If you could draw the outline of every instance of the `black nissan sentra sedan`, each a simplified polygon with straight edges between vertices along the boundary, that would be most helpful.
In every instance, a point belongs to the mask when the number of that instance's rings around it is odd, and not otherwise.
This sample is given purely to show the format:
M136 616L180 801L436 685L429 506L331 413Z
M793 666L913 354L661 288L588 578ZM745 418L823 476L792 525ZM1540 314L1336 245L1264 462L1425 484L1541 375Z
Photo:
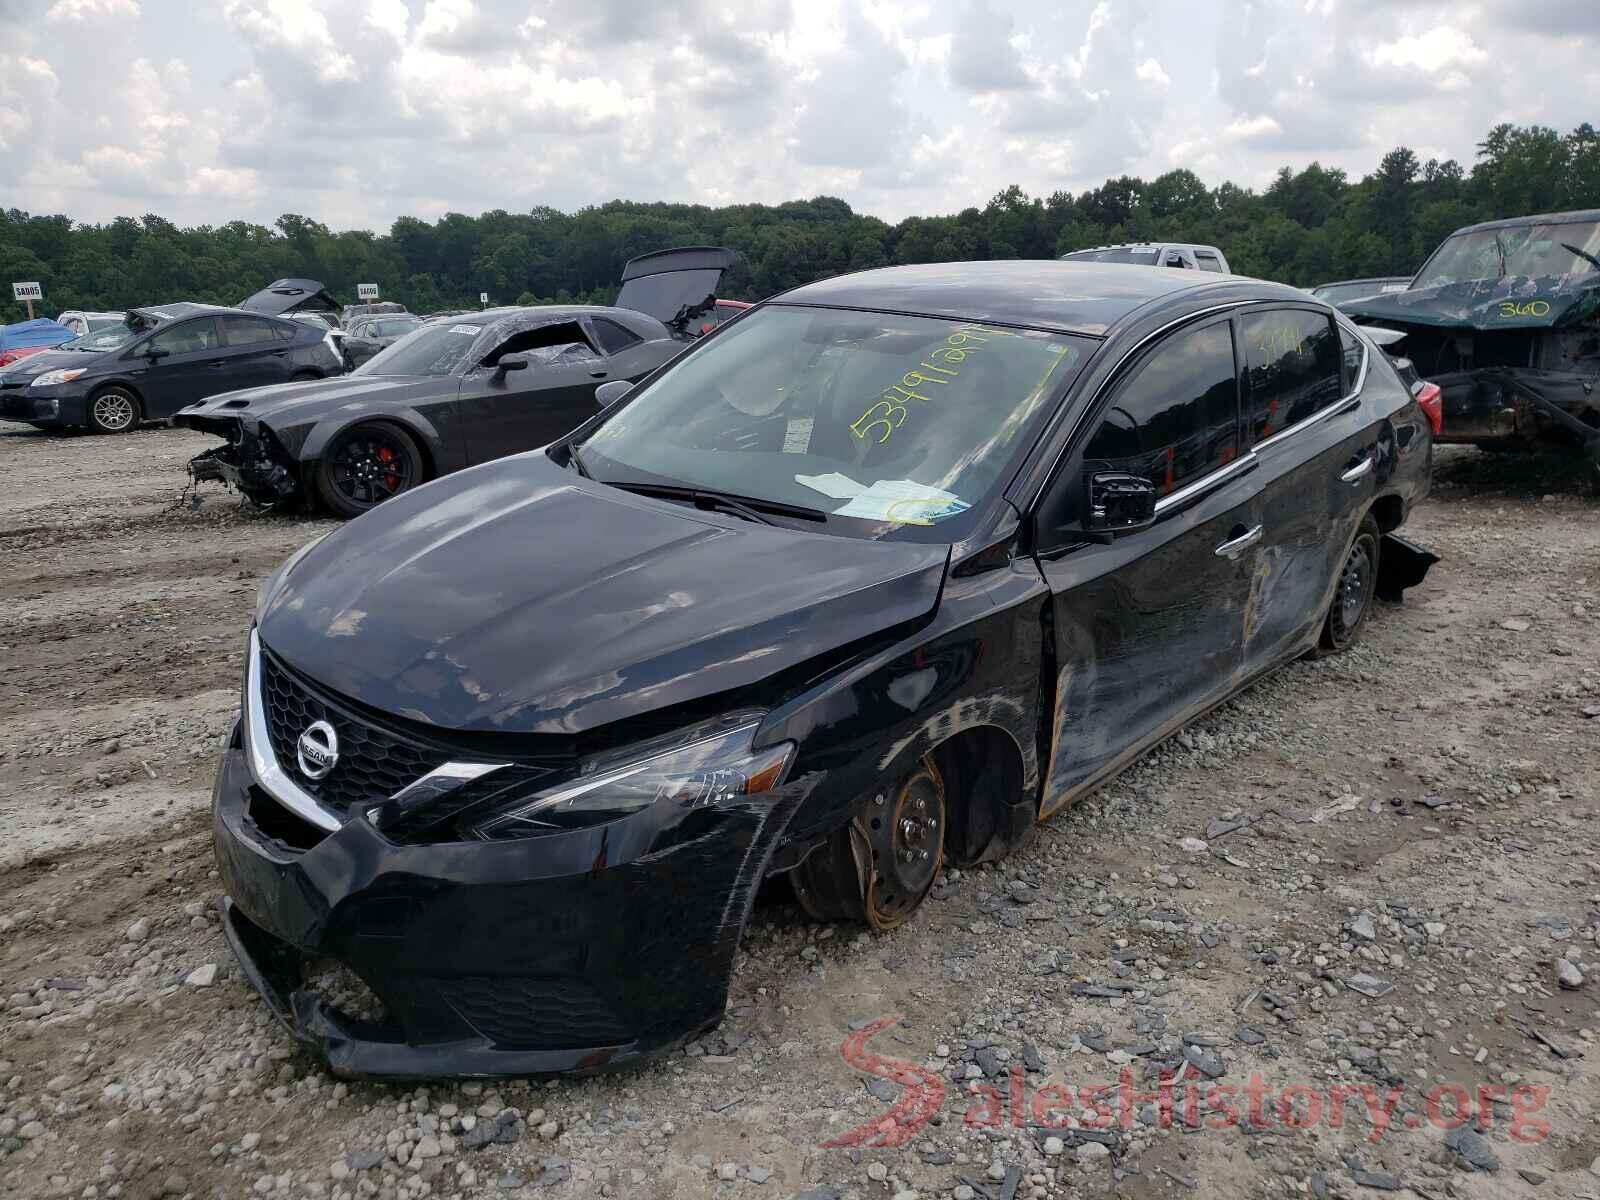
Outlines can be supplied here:
M1025 841L1033 827L1195 717L1289 659L1348 647L1378 596L1397 599L1435 560L1394 534L1430 482L1429 423L1382 353L1328 306L1284 285L1153 268L1015 261L900 267L814 283L757 306L648 378L554 445L459 472L398 497L297 553L263 587L248 647L242 720L223 756L215 791L215 836L229 937L246 973L293 1031L345 1075L401 1077L589 1071L639 1060L721 1019L736 946L760 882L781 872L811 915L890 929L912 916L943 866L997 859ZM307 984L322 959L350 967L371 992L359 1017Z

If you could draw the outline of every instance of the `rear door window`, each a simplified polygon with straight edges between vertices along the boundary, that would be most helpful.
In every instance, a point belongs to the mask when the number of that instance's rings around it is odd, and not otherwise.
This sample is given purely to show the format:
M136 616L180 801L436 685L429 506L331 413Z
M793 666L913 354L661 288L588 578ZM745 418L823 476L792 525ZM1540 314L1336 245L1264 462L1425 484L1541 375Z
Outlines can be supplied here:
M227 345L233 347L253 345L277 340L278 323L250 317L227 316L220 319Z
M1271 309L1244 314L1239 321L1246 368L1248 426L1252 442L1259 442L1309 418L1344 395L1342 376L1344 351L1332 318L1328 314L1298 309Z
M1204 251L1196 251L1196 259L1200 269L1216 273L1223 273L1221 262L1216 254Z
M1155 348L1118 390L1085 450L1086 466L1092 471L1122 471L1149 479L1163 496L1231 462L1238 454L1238 389L1231 324L1223 320L1175 334Z

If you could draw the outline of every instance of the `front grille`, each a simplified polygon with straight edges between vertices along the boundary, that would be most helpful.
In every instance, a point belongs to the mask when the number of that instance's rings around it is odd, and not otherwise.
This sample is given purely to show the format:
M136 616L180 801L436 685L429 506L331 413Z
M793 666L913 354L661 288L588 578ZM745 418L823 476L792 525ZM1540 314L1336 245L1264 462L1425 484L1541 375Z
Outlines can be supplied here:
M388 799L407 785L442 765L450 755L441 749L423 745L379 727L314 687L263 650L260 660L265 719L274 755L281 769L300 787L327 807L344 815L357 805ZM334 769L321 780L311 780L299 769L297 744L302 733L317 720L327 721L337 733L339 757Z

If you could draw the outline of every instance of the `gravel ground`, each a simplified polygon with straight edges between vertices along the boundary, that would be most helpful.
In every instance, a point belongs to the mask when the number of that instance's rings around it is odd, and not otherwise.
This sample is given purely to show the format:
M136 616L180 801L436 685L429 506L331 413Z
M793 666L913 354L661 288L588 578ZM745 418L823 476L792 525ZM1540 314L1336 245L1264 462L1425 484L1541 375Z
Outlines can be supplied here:
M218 931L205 808L214 755L236 705L240 652L258 580L326 522L256 515L216 492L197 510L174 507L185 459L214 440L177 430L63 440L0 424L5 599L0 628L0 1197L766 1197L1347 1196L1600 1196L1600 824L1600 509L1566 461L1445 451L1436 492L1408 530L1445 559L1402 606L1378 610L1354 652L1291 666L1215 712L1065 815L999 868L948 874L912 925L886 938L808 923L777 888L757 907L721 1029L642 1072L575 1082L385 1086L339 1083L294 1049L238 975ZM1170 1118L1155 1097L1162 1068L1183 1070ZM1450 1087L1464 1088L1474 1120L1452 1131ZM1125 1074L1136 1096L1099 1098Z

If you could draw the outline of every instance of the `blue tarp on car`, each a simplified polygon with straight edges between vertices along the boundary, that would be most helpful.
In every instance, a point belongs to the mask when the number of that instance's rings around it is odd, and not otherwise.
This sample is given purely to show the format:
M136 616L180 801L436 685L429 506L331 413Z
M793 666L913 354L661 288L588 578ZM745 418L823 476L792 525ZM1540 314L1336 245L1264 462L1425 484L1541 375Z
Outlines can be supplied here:
M68 328L51 319L39 318L34 320L0 326L0 351L25 347L53 347L70 340L77 336Z

